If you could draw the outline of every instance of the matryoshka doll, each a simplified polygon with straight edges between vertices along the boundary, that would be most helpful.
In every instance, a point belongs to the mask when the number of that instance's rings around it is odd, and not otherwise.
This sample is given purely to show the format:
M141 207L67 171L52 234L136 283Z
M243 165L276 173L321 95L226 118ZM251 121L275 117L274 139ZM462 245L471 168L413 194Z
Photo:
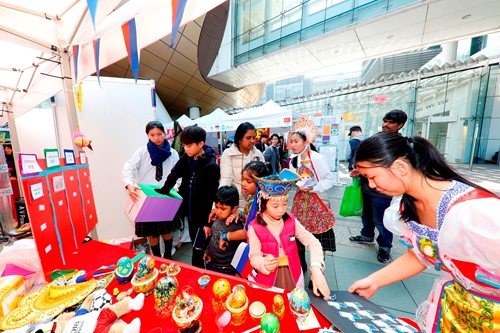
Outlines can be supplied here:
M214 282L213 289L213 294L214 296L212 300L212 307L215 312L217 312L225 310L225 303L227 299L231 292L231 288L230 284L228 280L224 278L220 278Z
M275 295L273 300L273 304L272 308L273 312L280 321L284 316L285 312L284 298L280 295Z

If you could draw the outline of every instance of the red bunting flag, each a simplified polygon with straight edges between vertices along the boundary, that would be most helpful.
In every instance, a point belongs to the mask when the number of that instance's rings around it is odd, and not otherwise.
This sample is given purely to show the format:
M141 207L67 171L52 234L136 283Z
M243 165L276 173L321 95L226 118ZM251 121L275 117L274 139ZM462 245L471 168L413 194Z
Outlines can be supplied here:
M74 69L74 73L75 81L77 81L78 75L78 64L79 52L80 46L78 45L73 45L73 55Z
M139 72L139 53L137 41L137 34L136 29L135 18L122 25L122 29L123 35L127 50L129 61L134 75L135 81L137 81Z

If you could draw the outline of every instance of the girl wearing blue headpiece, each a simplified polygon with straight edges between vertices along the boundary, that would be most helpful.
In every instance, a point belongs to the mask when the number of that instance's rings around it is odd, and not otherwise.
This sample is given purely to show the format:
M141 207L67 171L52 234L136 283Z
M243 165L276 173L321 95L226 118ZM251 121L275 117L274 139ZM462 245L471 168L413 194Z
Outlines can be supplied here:
M296 238L309 250L311 265L311 279L313 286L313 292L318 296L329 297L330 291L323 273L324 267L323 250L319 241L309 232L300 223L291 213L287 213L288 201L288 193L295 183L299 180L299 176L286 168L281 174L256 179L259 187L258 202L259 210L254 220L250 222L248 229L248 239L250 247L249 256L253 270L248 279L270 286L274 286L285 289L292 289L296 287L304 287L304 278L297 250Z

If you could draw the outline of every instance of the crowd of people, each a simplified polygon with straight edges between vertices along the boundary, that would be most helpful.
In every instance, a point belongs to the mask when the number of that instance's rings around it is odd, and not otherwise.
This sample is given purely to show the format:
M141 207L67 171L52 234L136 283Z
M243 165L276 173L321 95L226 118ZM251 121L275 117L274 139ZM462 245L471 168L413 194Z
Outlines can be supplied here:
M168 194L174 187L184 199L179 214L187 217L193 248L192 265L226 274L239 275L231 261L241 241L249 244L249 262L253 269L246 278L265 284L286 289L305 286L305 273L310 269L309 286L317 296L330 297L330 290L324 274L326 251L336 251L334 227L335 215L325 194L335 183L326 158L312 145L318 130L312 121L303 116L288 134L287 143L277 134L263 135L257 143L257 129L249 122L238 125L233 142L223 151L219 166L216 162L213 149L206 145L206 132L195 125L184 128L179 137L186 153L180 158L165 139L165 131L159 122L150 122L146 127L149 143L137 150L124 167L122 178L129 195L133 200L137 198L137 182L158 185L158 193ZM404 137L399 132L408 118L404 111L392 110L384 116L380 132L366 138L358 125L350 127L346 155L350 175L360 182L363 195L362 227L360 234L349 238L352 243L378 244L377 260L387 265L367 277L352 283L348 290L370 299L381 287L415 276L429 267L442 272L427 301L419 310L417 318L425 332L475 331L493 332L500 331L500 256L494 249L500 240L500 221L494 217L500 210L500 197L466 179L452 169L434 146L423 137ZM170 222L136 223L136 235L148 238L154 255L161 256L158 245L161 235L165 245L164 257L170 258L171 234ZM407 253L392 261L391 252L394 235L408 247ZM293 187L295 192L289 212L289 194ZM309 268L305 257L306 248L310 255Z

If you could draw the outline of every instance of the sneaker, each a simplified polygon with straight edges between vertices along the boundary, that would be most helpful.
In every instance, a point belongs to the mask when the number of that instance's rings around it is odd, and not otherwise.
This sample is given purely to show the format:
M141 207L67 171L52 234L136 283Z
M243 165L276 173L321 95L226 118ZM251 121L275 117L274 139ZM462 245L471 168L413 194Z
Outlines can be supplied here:
M349 238L350 241L354 243L363 244L374 244L375 242L373 238L366 238L360 235L356 236L354 236Z
M390 252L387 251L381 248L380 248L377 253L377 260L382 263L386 263L390 261L391 259Z

